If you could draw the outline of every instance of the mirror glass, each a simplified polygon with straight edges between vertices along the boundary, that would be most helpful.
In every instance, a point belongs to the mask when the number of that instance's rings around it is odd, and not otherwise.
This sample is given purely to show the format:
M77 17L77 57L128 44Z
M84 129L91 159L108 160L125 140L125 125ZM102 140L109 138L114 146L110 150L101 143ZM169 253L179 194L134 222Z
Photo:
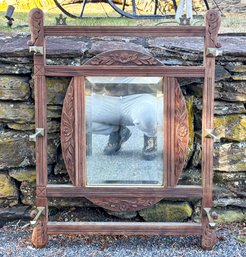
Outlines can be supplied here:
M127 186L162 185L164 172L163 167L163 78L159 77L86 77L86 95L85 99L86 121L86 162L87 184L89 186L101 185L102 186Z

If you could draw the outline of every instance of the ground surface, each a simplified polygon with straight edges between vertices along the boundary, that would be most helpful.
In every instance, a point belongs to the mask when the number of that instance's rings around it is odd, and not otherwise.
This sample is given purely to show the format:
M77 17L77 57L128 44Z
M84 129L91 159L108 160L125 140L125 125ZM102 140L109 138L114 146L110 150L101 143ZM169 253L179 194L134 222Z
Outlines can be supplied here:
M20 226L13 223L0 229L0 257L10 256L19 257L47 256L54 257L58 256L105 257L114 256L127 257L136 256L147 257L162 257L166 256L185 257L191 256L196 257L207 257L211 256L226 257L242 257L246 256L246 244L243 244L238 238L243 232L243 224L237 224L217 228L218 242L212 251L205 251L200 248L200 237L196 236L183 237L169 236L130 236L132 237L123 236L50 236L48 244L45 249L37 249L33 248L30 241L31 235L31 230Z
M162 143L163 139L161 130L158 136L158 143L157 141L158 155L153 161L144 160L142 157L142 150L144 143L143 132L132 126L128 126L132 134L128 141L123 144L121 151L117 155L109 156L103 154L103 148L107 145L108 137L106 136L93 134L92 139L92 154L87 157L87 165L88 183L89 185L102 184L139 184L137 185L150 184L161 185L163 180L163 164L162 149L163 151ZM110 168L108 167L110 162Z

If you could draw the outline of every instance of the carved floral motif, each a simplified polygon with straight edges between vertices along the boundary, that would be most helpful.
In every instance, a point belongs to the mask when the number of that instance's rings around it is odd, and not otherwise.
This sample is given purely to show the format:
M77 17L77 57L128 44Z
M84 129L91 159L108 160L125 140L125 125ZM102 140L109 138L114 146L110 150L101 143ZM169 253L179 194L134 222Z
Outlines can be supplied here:
M74 185L75 181L75 152L74 131L74 119L75 121L74 112L74 93L73 80L72 80L67 90L66 96L65 96L63 108L62 112L61 125L61 143L63 156L66 167L71 180Z
M146 55L135 51L119 50L115 51L107 52L106 53L100 54L93 58L88 62L91 65L120 65L124 64L133 65L156 65L160 63L156 60L156 59L151 56Z
M213 248L217 241L217 237L214 229L210 229L209 226L209 225L207 222L205 229L203 230L202 239L201 245L203 249L207 250L211 250Z
M210 40L213 45L210 45L210 47L214 47L219 48L221 47L221 45L217 40L218 33L220 26L221 22L221 18L219 12L218 12L214 10L209 10L206 15L206 20L208 28L208 32L209 34Z
M43 221L39 221L35 227L32 234L32 244L37 248L41 248L45 247L48 241L48 240L47 228Z
M163 198L106 198L108 199L100 198L89 198L90 201L99 206L112 211L135 211L140 210L153 205L160 201Z
M176 81L175 94L176 103L175 116L176 137L175 154L175 177L176 183L177 183L183 169L186 157L188 145L189 137L188 116L185 100L182 94L182 92L180 88L178 83Z
M28 43L28 45L36 45L36 43L39 37L42 30L43 24L43 13L41 9L35 8L36 9L32 9L29 15L29 24L31 31L31 39Z

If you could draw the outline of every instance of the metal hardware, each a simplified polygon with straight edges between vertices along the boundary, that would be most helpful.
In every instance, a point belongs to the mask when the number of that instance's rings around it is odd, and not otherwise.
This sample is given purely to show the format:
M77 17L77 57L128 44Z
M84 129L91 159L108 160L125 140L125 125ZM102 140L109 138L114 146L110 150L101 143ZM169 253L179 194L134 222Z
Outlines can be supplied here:
M37 207L35 211L34 209L31 214L31 216L34 216L35 215L34 219L31 221L30 222L31 225L36 225L38 221L42 215L45 215L45 207Z
M66 17L63 17L62 13L61 15L60 13L59 17L54 18L56 19L56 25L67 25L66 21Z
M217 219L218 217L217 213L213 212L211 213L213 214L210 214L211 210L211 208L203 208L203 215L206 216L207 216L209 222L209 226L212 230L213 229L216 227L216 223L215 223L214 219Z
M42 47L34 46L30 46L29 48L29 52L34 52L34 54L36 54L43 55L44 51L44 48Z
M179 25L182 25L187 26L191 25L191 18L187 18L186 14L184 14L184 16L183 14L181 18L180 16L180 21Z
M44 136L44 128L36 128L35 132L36 133L29 136L29 141L33 141L36 142L37 137Z
M221 137L218 136L214 134L214 129L205 129L205 137L207 138L211 138L215 140L213 141L218 141L216 142L220 141Z
M221 50L216 49L218 48L207 48L206 56L211 57L222 56L223 55L223 51Z
M166 15L164 10L162 9L166 7L165 6L161 0L141 1L132 0L130 1L126 0L122 0L122 7L121 7L115 3L117 1L111 0L106 0L103 2L107 2L113 9L115 11L121 15L122 16L129 18L133 18L152 19L169 17L172 15ZM67 10L65 2L64 4L63 2L65 1L54 0L54 1L56 5L65 15L70 17L73 18L80 18L80 19L84 18L84 11L86 7L86 4L92 1L87 0L84 0L82 6L79 11L78 14L71 13L69 7ZM137 10L141 10L140 9L153 14L148 14L144 15L138 14ZM131 7L132 12L128 12L125 10L127 5L131 5L132 9ZM173 3L175 11L177 10L177 5L176 0L172 0ZM93 2L100 2L103 0L93 0ZM161 14L157 14L158 11Z
M14 6L10 5L9 5L7 10L6 13L5 17L8 21L7 20L7 25L10 27L12 27L14 19L12 18L15 8Z

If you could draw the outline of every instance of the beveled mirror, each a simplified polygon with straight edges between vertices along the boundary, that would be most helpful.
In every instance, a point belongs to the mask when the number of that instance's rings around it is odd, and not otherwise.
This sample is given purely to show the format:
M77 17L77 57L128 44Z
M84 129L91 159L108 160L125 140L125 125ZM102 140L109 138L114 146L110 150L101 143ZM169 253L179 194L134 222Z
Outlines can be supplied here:
M163 93L162 91L163 79L159 77L86 77L86 93L85 104L86 108L87 151L86 164L87 186L104 185L118 186L155 185L162 185L163 181Z

